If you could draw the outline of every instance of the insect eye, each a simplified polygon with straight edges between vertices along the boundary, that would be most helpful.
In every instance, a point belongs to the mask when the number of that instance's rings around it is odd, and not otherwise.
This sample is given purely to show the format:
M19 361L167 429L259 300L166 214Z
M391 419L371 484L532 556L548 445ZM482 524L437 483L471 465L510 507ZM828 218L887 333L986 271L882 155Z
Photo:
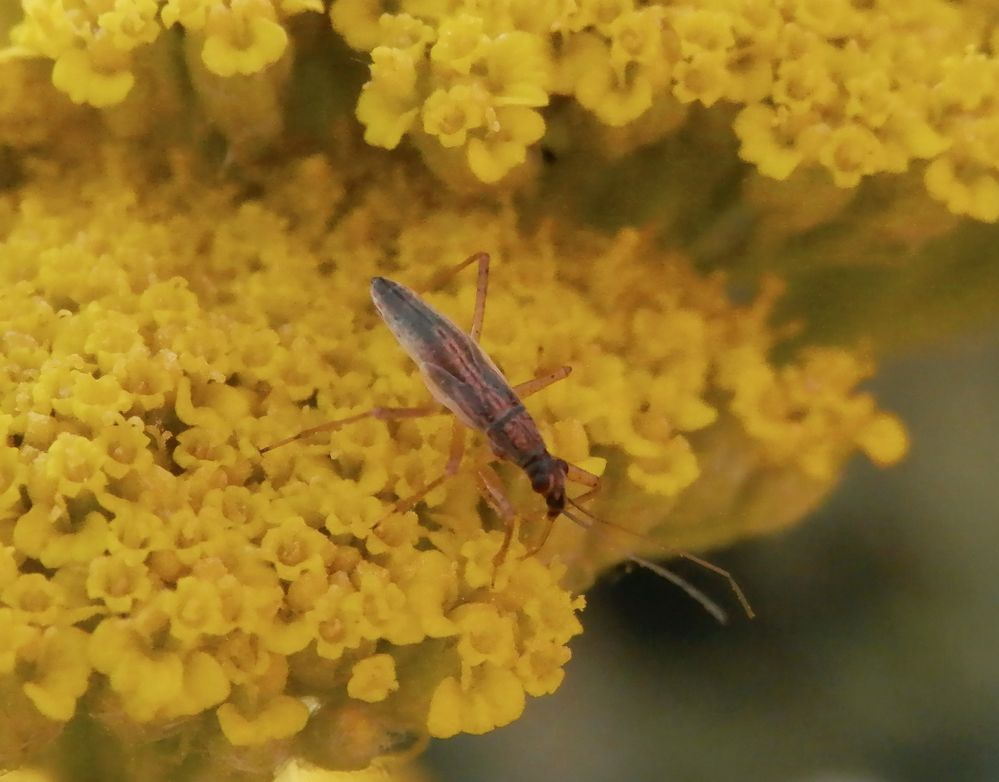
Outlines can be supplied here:
M549 476L542 474L537 474L531 477L531 481L532 489L538 493L544 493L550 485L550 480Z

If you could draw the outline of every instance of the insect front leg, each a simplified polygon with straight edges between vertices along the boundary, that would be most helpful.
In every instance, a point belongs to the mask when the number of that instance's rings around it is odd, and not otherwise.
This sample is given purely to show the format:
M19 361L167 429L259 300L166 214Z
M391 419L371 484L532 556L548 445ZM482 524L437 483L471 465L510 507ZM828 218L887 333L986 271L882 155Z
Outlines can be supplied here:
M457 473L464 454L465 442L465 426L455 418L453 425L448 460L441 475L424 485L411 495L396 502L390 512L377 523L379 524L394 513L402 513L411 509L428 494Z
M320 432L336 430L344 426L369 418L385 421L418 418L448 413L444 407L438 403L432 403L421 406L415 407L376 407L362 413L328 422L302 430L296 434L259 449L261 454L265 453L279 447Z
M566 463L566 479L589 487L589 490L578 496L569 500L570 504L577 506L597 495L603 486L599 477L577 466ZM552 532L556 518L555 516L549 516L546 520L546 525L539 542L525 554L525 557L535 555L544 547Z
M500 547L493 559L494 569L493 581L495 582L496 572L505 559L513 538L516 529L517 515L512 503L506 494L499 476L488 464L484 464L477 471L477 476L483 496L487 502L500 517L504 525L504 537Z

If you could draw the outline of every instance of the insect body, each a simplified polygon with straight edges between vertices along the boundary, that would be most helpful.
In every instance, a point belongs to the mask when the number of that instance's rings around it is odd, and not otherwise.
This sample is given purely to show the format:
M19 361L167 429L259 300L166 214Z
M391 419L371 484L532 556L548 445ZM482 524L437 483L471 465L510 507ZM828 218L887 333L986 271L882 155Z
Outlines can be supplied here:
M472 326L468 334L402 284L378 276L371 281L371 295L377 311L405 351L417 365L436 404L410 408L375 407L366 412L313 427L261 449L261 453L318 432L333 430L368 417L385 420L421 417L441 413L441 405L455 415L449 456L443 474L394 504L393 513L410 509L438 485L457 473L463 454L466 427L485 433L495 458L517 464L529 477L533 490L546 499L548 525L535 552L544 545L555 519L562 514L587 529L597 522L627 534L636 533L595 517L580 504L599 490L598 477L549 453L536 424L522 403L522 399L570 375L571 368L565 366L513 387L477 343L482 330L488 279L489 255L478 252L453 269L452 274L474 263L478 265L477 294ZM488 463L477 466L476 474L485 498L504 521L505 537L494 561L498 567L509 547L517 516L494 469ZM722 623L726 614L700 591L666 568L624 551L627 558L681 587ZM753 613L733 578L725 571L686 552L667 551L685 557L727 578L749 617ZM590 488L575 499L566 496L567 480Z
M526 472L534 490L545 497L550 518L558 517L565 509L565 481L568 464L549 453L534 421L505 377L474 340L403 285L377 276L371 282L371 295L378 312L402 346L418 365L428 388L436 400L452 411L464 425L485 433L496 456L515 464Z

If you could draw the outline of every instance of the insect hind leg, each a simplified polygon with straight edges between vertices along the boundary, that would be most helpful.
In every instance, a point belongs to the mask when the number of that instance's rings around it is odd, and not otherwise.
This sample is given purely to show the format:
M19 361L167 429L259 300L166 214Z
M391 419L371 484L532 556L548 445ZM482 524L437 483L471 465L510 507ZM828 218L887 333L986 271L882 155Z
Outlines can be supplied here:
M344 418L331 421L305 429L291 436L270 444L259 449L261 455L276 448L321 432L337 430L344 426L369 418L386 421L418 418L449 413L444 407L436 403L415 407L375 407L365 412Z
M436 478L423 485L412 494L395 502L391 511L387 514L375 525L376 527L393 514L406 512L412 508L429 493L452 477L458 472L465 450L465 426L455 419L453 425L448 460L442 473Z

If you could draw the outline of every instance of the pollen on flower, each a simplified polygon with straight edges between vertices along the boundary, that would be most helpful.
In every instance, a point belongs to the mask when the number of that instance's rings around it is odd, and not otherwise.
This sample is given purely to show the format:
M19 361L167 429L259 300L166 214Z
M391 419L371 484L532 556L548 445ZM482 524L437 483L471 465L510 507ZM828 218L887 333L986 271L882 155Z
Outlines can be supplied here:
M722 278L703 278L682 258L663 254L631 231L610 238L549 225L525 230L513 212L480 203L452 211L434 202L434 187L402 170L371 169L375 153L360 145L333 161L320 156L246 171L254 186L189 173L196 163L180 156L145 167L100 148L67 169L46 165L0 194L5 231L0 247L0 334L6 347L0 401L0 597L0 676L37 719L57 727L73 719L83 697L106 730L162 738L162 730L206 736L265 764L316 741L311 723L344 725L334 750L358 765L424 738L490 730L518 718L527 700L558 688L584 603L577 593L630 547L559 520L542 550L530 554L547 528L543 504L518 471L499 466L517 522L504 558L504 520L484 507L471 466L491 457L478 441L470 442L462 470L410 508L394 504L438 476L447 462L451 422L444 416L391 422L369 419L261 453L260 449L298 431L379 406L416 406L431 398L411 364L370 306L368 278L382 272L418 286L475 249L497 249L483 344L515 383L568 363L575 374L526 401L553 453L606 480L592 512L664 543L709 545L763 528L744 523L737 503L717 510L723 520L706 526L688 507L701 497L746 496L731 488L732 475L782 481L781 501L832 486L844 460L857 449L883 465L901 458L907 444L901 425L855 388L870 372L870 363L845 350L812 351L776 367L769 359L778 338L766 324L776 294L766 287L750 305L732 304ZM495 178L544 131L534 88L515 60L539 55L521 41L502 51L487 24L475 89L487 90L481 126L468 127L464 151L485 176ZM462 275L426 296L461 323L474 299L474 275ZM414 96L420 90L399 49L384 55L387 96ZM619 14L611 2L589 10L611 31ZM553 301L559 302L559 322L539 332ZM416 31L407 45L424 48L433 37ZM624 47L641 59L647 43L636 39ZM646 284L651 267L669 284ZM177 2L178 20L198 9ZM100 285L77 270L94 268Z

